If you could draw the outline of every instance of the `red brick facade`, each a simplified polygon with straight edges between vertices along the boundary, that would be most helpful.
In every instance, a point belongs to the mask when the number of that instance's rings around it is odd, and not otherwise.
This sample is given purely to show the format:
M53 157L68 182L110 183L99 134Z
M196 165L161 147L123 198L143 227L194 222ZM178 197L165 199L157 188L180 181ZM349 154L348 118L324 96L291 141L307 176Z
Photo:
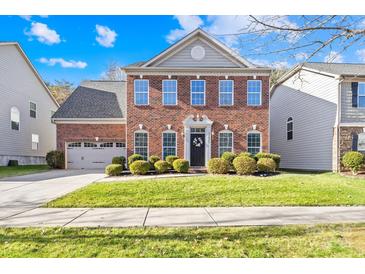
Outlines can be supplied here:
M57 149L64 151L65 147L64 148L65 142L80 141L95 141L95 137L99 137L99 141L115 141L126 142L126 124L57 124Z
M225 76L200 76L200 80L206 80L206 106L192 106L190 103L190 80L197 80L196 76L173 76L170 78L178 80L178 102L177 106L164 106L162 103L162 80L169 79L167 76L150 76L144 75L143 79L149 79L149 106L136 106L134 103L134 79L139 79L139 76L134 76L128 75L127 81L127 152L130 156L134 150L134 131L139 130L139 124L143 124L143 129L148 131L149 135L149 155L157 155L162 156L162 132L166 130L169 123L171 125L171 129L177 132L177 153L179 157L184 157L184 138L183 134L184 130L183 120L190 115L198 116L206 115L213 123L212 128L211 157L217 157L218 153L218 132L224 129L224 125L227 124L229 130L233 131L234 148L235 152L247 151L247 134L256 124L256 130L261 131L262 141L262 151L268 151L269 146L269 76L256 77L257 80L262 80L262 106L247 106L247 80L253 79L253 77L241 76L229 76L228 80L234 80L234 106L219 106L219 80L225 80Z

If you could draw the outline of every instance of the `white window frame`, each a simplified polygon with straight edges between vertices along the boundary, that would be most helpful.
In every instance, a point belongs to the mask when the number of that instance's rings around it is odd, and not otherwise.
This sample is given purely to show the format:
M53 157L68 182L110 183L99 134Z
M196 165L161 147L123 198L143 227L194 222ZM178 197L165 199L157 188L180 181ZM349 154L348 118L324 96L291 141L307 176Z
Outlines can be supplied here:
M360 135L364 136L363 138L365 139L365 132L361 133L359 133L358 136L357 151L361 152L365 152L365 147L364 145L364 149L359 149L360 147ZM365 144L365 140L364 141Z
M360 97L365 97L365 93L364 95L360 95L360 85L364 85L365 87L365 82L358 82L357 99L357 106L358 108L363 109L365 108L365 104L364 106L360 106Z
M11 130L18 131L20 131L20 112L18 108L14 106L13 105L10 109L10 118L11 124L10 126ZM13 121L18 123L18 129L13 129L12 126ZM18 121L13 120L14 116L13 118L13 111L16 111L17 113L17 115Z
M220 152L221 148L228 148L226 147L221 147L220 145L220 141L221 137L220 134L223 133L231 133L232 135L232 143L231 152L235 151L234 150L234 136L233 131L229 130L222 130L218 132L218 156L221 157Z
M147 79L135 79L134 82L134 104L137 106L148 106L149 104L149 91L150 89L149 84L149 80ZM146 93L144 92L136 92L136 81L146 81L147 83L147 104L137 104L136 99L137 98L136 93Z
M135 154L137 153L136 150L136 133L146 133L147 135L147 154L146 158L147 157L146 161L148 161L149 155L149 135L148 131L144 130L136 130L138 131L134 131L133 136L134 136L133 145L133 149ZM140 147L139 145L138 147Z
M247 132L247 152L249 152L249 148L248 144L249 146L248 138L249 134L259 134L260 136L260 147L259 152L262 152L262 134L261 132L256 130L252 130L252 131Z
M292 116L291 116L287 119L286 124L286 140L289 141L293 140L294 138L294 125ZM288 124L291 123L292 123L292 128L291 130L292 134L292 138L290 139L288 139L288 134L290 131L288 129ZM290 121L288 120L291 119Z
M247 83L247 105L250 106L261 106L262 104L262 80L248 80ZM250 104L249 101L249 94L252 93L250 94L255 94L258 92L251 92L249 90L249 83L251 83L252 82L259 82L260 84L260 103L258 104Z
M206 104L206 80L203 80L198 79L194 80L190 80L190 102L191 106L205 106ZM193 98L192 93L193 95L192 88L192 83L197 81L203 81L204 85L204 89L203 96L204 100L203 104L193 104L192 100ZM199 94L202 92L195 92L193 93Z
M29 101L29 117L35 119L38 117L37 112L37 103L33 102L34 101ZM30 114L31 111L35 111L35 117L32 117ZM32 110L31 108L31 104L34 104L35 106L35 110Z
M164 79L166 80L162 80L162 104L168 106L175 106L179 103L177 101L178 99L178 81L175 79ZM176 84L176 91L174 92L169 91L167 92L164 91L164 83L166 83L167 82L175 82ZM169 104L165 103L164 96L166 94L175 94L175 104Z
M162 153L161 155L163 160L165 160L164 157L164 147L165 149L164 142L164 133L171 133L175 134L175 155L176 157L178 153L177 152L177 132L173 130L166 130L162 132ZM173 148L173 146L168 146L165 148Z
M233 106L234 104L234 80L219 80L219 106ZM232 82L232 92L222 92L221 89L221 82ZM230 104L222 104L221 101L221 94L231 94L231 99L232 103Z
M32 132L31 139L32 137L31 149L34 150L38 150L39 148L39 135L37 134L33 134ZM36 147L33 147L34 143Z

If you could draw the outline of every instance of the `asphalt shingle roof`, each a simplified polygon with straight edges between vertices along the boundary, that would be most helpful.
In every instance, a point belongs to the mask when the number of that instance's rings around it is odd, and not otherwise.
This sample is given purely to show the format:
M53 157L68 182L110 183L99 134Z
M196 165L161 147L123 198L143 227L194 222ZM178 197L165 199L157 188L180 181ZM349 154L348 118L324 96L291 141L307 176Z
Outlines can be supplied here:
M78 86L64 103L53 116L53 118L125 118L125 81L85 81Z
M342 75L349 75L353 76L360 75L364 76L365 74L365 64L361 64L341 63L322 63L308 62L303 64L304 67L311 68L316 70L333 74Z

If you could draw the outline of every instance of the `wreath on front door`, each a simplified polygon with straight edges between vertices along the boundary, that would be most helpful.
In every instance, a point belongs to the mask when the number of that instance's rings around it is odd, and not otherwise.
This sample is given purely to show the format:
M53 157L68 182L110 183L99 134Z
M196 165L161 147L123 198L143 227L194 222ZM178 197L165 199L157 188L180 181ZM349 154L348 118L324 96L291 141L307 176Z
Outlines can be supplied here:
M193 141L193 145L196 147L201 147L202 144L203 146L203 141L201 137L196 138L196 136Z

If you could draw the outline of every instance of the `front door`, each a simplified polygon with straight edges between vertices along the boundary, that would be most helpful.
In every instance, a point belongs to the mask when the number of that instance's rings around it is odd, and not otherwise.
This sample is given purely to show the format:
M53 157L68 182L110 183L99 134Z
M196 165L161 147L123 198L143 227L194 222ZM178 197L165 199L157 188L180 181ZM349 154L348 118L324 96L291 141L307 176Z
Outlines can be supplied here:
M191 133L190 138L190 165L193 166L205 166L205 134L203 133Z

